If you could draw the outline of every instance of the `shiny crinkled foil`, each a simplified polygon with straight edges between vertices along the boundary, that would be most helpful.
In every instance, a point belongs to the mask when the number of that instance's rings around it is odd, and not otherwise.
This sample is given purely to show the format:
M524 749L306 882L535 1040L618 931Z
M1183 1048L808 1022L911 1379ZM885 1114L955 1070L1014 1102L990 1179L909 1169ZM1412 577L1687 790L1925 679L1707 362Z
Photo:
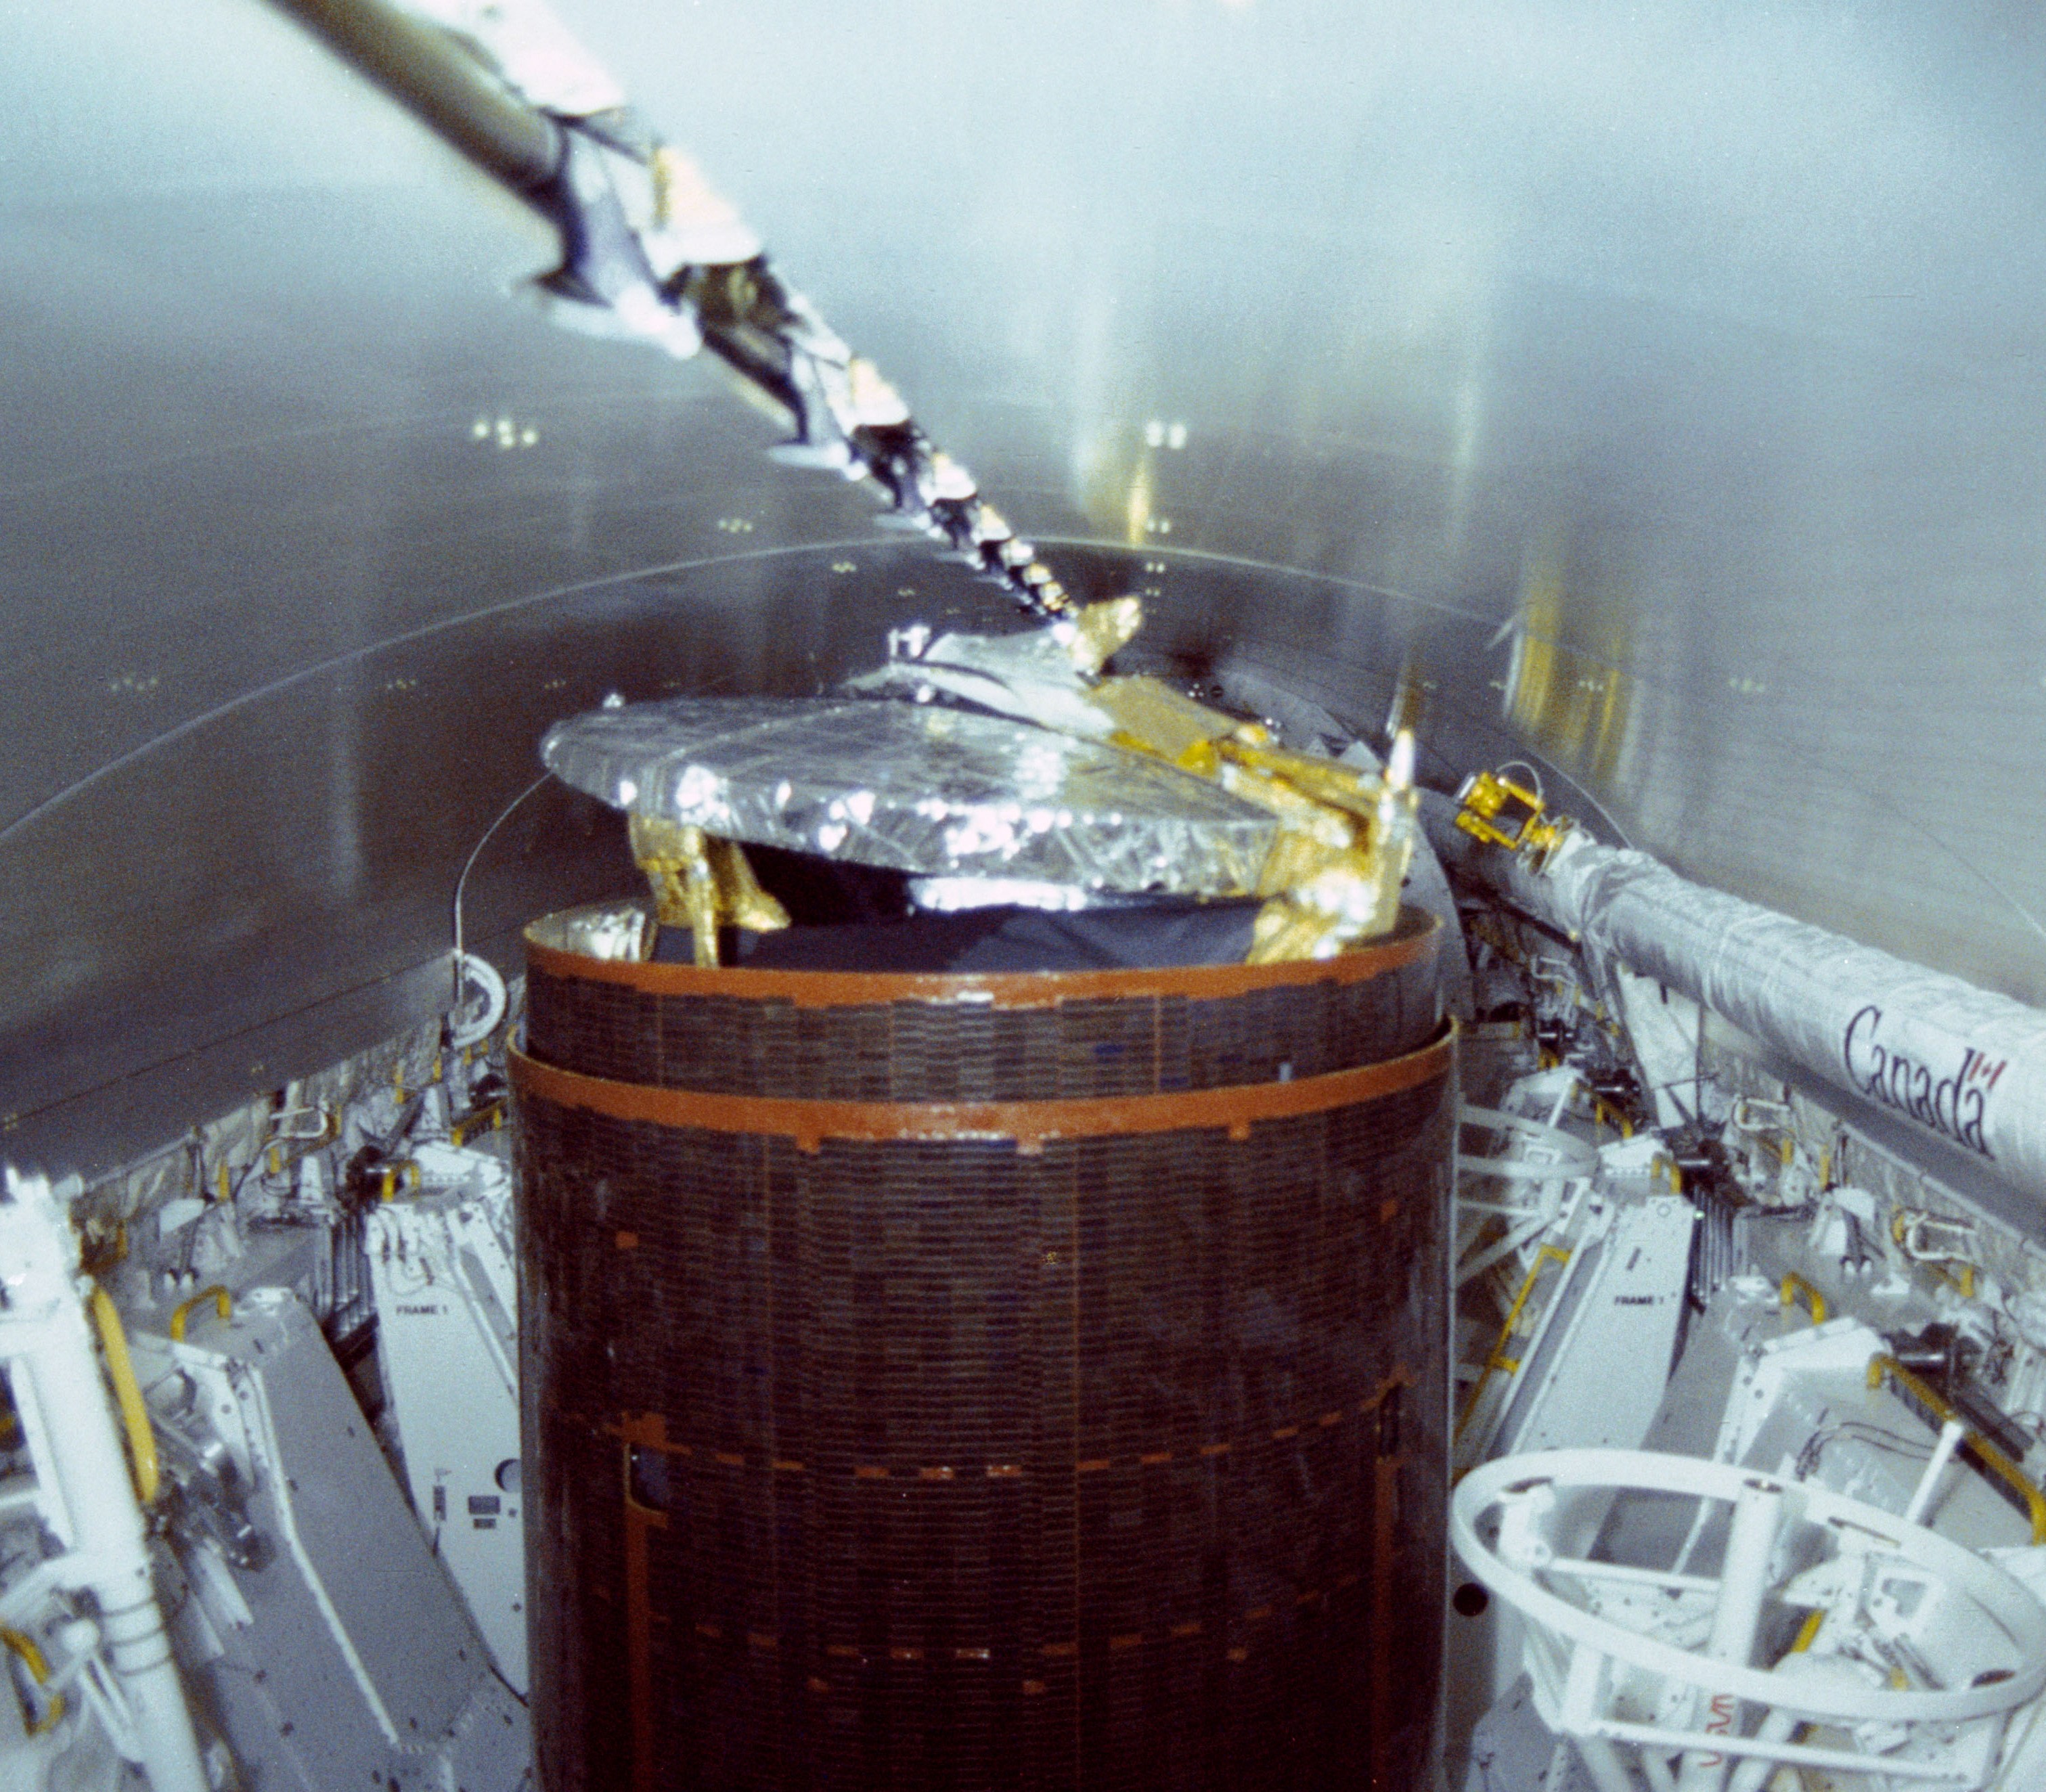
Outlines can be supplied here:
M529 936L544 946L601 961L642 962L649 956L656 929L654 917L642 901L616 901L591 905L548 916L534 924Z
M1085 889L1230 896L1253 892L1280 829L1276 817L1210 783L1148 756L991 716L909 702L842 699L683 698L593 711L557 724L542 742L542 759L563 782L628 812L701 828L717 836L932 876L1017 878Z

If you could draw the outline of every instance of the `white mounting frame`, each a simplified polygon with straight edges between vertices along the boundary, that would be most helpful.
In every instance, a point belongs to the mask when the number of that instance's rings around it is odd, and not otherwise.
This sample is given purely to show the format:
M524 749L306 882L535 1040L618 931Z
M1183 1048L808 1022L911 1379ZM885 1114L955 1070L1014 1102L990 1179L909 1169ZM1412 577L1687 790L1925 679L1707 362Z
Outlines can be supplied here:
M1502 1458L1466 1475L1451 1501L1451 1540L1473 1574L1524 1619L1538 1704L1550 1727L1573 1738L1600 1792L1633 1792L1639 1784L1615 1745L1633 1748L1650 1786L1720 1786L1733 1760L1805 1767L1955 1787L1982 1786L1994 1767L2005 1720L2046 1688L2046 1609L2016 1579L1976 1553L1893 1514L1815 1485L1761 1474L1735 1465L1643 1451L1574 1449ZM1797 1524L1831 1533L1836 1552L1890 1560L1970 1600L2008 1648L2005 1678L1955 1688L1900 1690L1812 1669L1824 1658L1789 1656L1771 1670L1747 1665L1762 1602L1785 1589L1770 1585L1782 1539ZM1724 1502L1735 1512L1727 1570L1718 1578L1592 1562L1558 1554L1550 1530L1568 1494L1589 1495L1600 1512L1623 1489ZM1595 1582L1635 1582L1711 1604L1713 1634L1704 1652L1684 1648L1595 1614L1578 1601ZM1858 1725L1975 1727L1966 1743L1931 1759L1871 1750L1812 1747L1791 1740L1799 1721L1851 1730ZM1634 1721L1616 1713L1615 1669L1648 1674L1694 1695L1726 1728ZM1743 1734L1739 1716L1743 1705L1759 1708L1759 1721ZM1760 1784L1751 1767L1735 1782Z

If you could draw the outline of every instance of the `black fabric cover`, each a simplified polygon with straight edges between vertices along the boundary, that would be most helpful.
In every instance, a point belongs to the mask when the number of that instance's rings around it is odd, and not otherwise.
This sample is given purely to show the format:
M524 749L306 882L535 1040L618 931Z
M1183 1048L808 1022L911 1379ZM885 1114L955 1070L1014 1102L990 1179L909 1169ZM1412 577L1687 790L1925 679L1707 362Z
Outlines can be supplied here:
M1057 913L1013 906L834 925L801 925L764 934L731 929L721 938L720 962L755 968L933 973L987 973L1162 967L1241 963L1249 950L1257 901L1201 902L1161 898L1137 906ZM658 961L690 963L693 942L686 928L662 928L654 956Z

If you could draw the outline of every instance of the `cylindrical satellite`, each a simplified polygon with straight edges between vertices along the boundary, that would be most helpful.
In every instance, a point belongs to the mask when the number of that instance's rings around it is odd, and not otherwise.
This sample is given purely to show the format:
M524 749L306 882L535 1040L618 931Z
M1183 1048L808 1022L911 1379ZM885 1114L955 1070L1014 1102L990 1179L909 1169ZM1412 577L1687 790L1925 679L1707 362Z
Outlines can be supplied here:
M1445 1245L1455 1113L1453 1047L1439 1016L1434 923L1410 910L1389 938L1328 960L1254 965L971 975L730 969L589 956L573 912L529 929L527 1045L515 1057L534 1716L543 1792L940 1788L1322 1789L1417 1787L1427 1775L1438 1681L1446 1475Z

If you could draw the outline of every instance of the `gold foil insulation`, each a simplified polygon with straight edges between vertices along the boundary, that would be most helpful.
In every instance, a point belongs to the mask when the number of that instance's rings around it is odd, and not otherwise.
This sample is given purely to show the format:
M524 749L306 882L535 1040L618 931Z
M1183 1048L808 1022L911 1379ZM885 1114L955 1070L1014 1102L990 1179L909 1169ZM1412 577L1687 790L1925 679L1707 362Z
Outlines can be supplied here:
M1098 674L1114 653L1136 635L1144 620L1141 600L1133 595L1087 605L1074 616L1069 650L1075 667L1088 678Z
M1163 761L1211 782L1276 818L1280 828L1252 889L1268 899L1254 933L1251 963L1325 956L1392 927L1415 838L1409 745L1384 776L1278 746L1264 726L1209 707L1149 676L1098 678L1110 655L1134 636L1143 620L1140 600L1127 597L1087 607L1070 620L1025 635L998 637L944 635L911 660L897 662L860 683L870 688L910 687L919 696L939 689L1061 732L1081 736Z
M1414 791L1394 776L1364 773L1338 763L1277 747L1259 724L1247 724L1187 749L1178 763L1211 777L1231 794L1272 812L1283 825L1259 880L1257 893L1268 898L1257 920L1247 962L1262 963L1330 956L1349 945L1388 932L1395 923L1415 834Z
M727 924L757 932L775 931L789 925L789 915L778 901L760 886L741 846L733 840L708 834L700 827L634 813L630 819L631 850L652 888L658 923L662 926L688 926L693 936L694 962L703 967L717 965L717 929Z

